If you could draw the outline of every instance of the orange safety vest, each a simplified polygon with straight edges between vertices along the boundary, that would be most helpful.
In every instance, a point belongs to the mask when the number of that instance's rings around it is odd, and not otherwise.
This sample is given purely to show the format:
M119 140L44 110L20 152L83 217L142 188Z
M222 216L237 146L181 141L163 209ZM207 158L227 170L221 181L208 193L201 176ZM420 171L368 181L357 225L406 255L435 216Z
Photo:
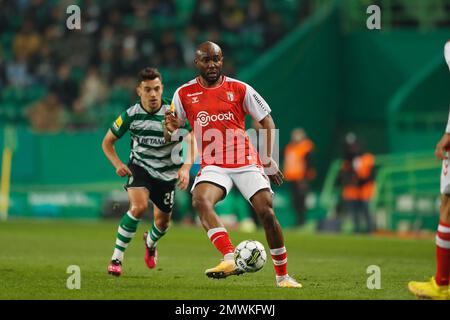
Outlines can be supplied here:
M306 160L306 156L313 150L314 146L311 140L305 139L298 143L289 143L286 147L284 154L284 176L287 181L293 181L305 179L305 178L312 179L315 177L315 172L313 169L307 168Z
M372 197L374 193L375 188L375 184L373 180L369 180L369 181L360 186L361 185L348 185L344 186L342 193L342 197L346 200L358 200L369 201ZM374 168L375 161L375 157L370 153L366 153L354 159L352 165L355 171L357 179L367 179L371 174Z

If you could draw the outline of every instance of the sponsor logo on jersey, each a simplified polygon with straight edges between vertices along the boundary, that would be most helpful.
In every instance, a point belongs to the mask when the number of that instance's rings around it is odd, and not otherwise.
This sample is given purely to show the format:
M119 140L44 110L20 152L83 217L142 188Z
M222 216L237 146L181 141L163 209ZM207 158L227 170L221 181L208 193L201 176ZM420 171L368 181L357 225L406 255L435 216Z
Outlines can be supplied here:
M197 96L203 94L203 92L196 92L194 93L188 93L187 96L190 97Z
M162 137L138 137L138 142L141 144L150 145L152 146L159 145L157 146L162 145L166 143L165 139Z
M221 121L228 120L234 120L234 114L230 111L226 113L221 113L217 114L209 115L209 113L205 111L202 111L197 114L197 121L202 127L206 126L211 122Z
M121 126L123 123L123 121L120 115L115 121L114 124L115 129L117 129L118 130Z
M255 100L260 107L266 112L267 112L267 110L260 98L254 93L253 95L252 95Z

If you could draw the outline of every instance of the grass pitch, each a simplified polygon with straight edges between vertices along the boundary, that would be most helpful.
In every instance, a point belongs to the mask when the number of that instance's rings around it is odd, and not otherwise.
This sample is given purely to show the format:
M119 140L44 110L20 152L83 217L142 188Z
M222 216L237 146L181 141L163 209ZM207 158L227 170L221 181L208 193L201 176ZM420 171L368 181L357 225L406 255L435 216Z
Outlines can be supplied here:
M288 265L289 273L303 284L302 290L275 288L274 273L271 261L259 272L220 280L209 279L204 274L204 270L218 263L221 258L209 241L204 231L195 227L173 226L158 245L159 257L157 268L149 271L144 264L144 245L141 234L150 226L148 221L141 223L134 239L129 246L124 259L123 275L117 278L107 274L106 270L114 245L118 221L12 220L0 224L0 299L226 299L414 299L407 290L408 280L427 280L434 272L434 240L408 240L362 236L305 234L292 230L285 230L285 239L289 260ZM68 276L67 267L75 264L81 268L81 290L67 290L66 283ZM378 265L381 270L381 290L369 290L366 285L369 275L366 271L369 265ZM262 230L251 234L229 231L234 245L245 239L257 239L267 246Z

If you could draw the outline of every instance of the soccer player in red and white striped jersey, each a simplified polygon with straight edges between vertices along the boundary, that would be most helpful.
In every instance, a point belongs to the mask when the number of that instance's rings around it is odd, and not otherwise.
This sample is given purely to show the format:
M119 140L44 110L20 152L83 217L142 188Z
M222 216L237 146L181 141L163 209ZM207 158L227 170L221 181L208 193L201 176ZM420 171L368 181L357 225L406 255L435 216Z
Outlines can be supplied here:
M191 191L193 195L193 205L197 212L210 240L223 256L223 261L217 266L205 271L206 276L214 278L222 278L240 273L234 262L233 255L234 249L227 232L214 209L216 204L226 196L234 185L238 188L242 195L249 201L260 218L264 227L276 274L276 286L300 288L301 284L287 274L287 254L280 225L275 215L272 204L272 192L270 181L278 185L282 184L283 177L272 157L272 152L275 126L267 103L252 87L245 83L221 74L223 60L221 48L216 43L206 42L197 47L195 64L199 72L199 76L177 89L172 100L173 108L172 113L166 113L165 123L169 132L174 132L186 118L193 129L201 159L201 169L195 180ZM245 132L245 117L248 114L268 132L264 144L263 162L259 154L252 145L248 136Z
M419 282L413 281L408 284L409 290L419 298L442 300L450 299L449 285L450 271L450 180L448 151L450 151L450 113L445 133L437 145L435 152L437 158L443 160L441 176L441 196L440 219L436 236L436 275L427 282ZM450 40L445 45L444 53L447 64L450 70Z

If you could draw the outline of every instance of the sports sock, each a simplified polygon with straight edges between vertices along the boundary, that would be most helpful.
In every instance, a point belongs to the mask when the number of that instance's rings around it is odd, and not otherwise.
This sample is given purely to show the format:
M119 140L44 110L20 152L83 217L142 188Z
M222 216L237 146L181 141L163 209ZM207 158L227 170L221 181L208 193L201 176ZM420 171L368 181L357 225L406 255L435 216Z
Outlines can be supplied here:
M270 253L271 253L273 263L277 278L278 280L278 277L283 277L287 275L287 254L286 249L284 246L280 248L270 249Z
M233 259L234 248L229 238L229 236L225 228L221 227L217 228L215 228L208 230L207 234L210 240L214 245L222 254L224 256L224 260L229 260Z
M436 237L436 259L437 265L435 279L438 285L449 285L450 265L450 225L440 221Z
M128 210L127 212L120 221L117 234L114 253L113 252L112 261L117 259L121 261L123 260L123 256L126 249L129 243L132 239L136 232L139 221L140 220L134 217Z
M146 238L147 244L147 246L150 248L155 248L157 244L157 241L164 236L167 230L161 230L156 226L155 221L152 226L152 229L148 231L147 240Z

